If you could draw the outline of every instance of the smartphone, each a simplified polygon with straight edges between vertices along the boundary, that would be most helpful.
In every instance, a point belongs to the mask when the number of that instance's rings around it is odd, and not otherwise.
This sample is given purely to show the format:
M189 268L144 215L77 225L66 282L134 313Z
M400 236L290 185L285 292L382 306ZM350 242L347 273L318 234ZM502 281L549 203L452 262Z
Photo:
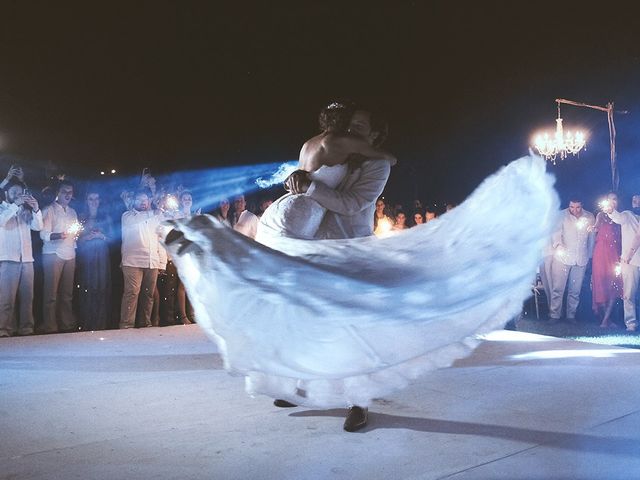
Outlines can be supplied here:
M29 188L24 188L23 195L31 195Z

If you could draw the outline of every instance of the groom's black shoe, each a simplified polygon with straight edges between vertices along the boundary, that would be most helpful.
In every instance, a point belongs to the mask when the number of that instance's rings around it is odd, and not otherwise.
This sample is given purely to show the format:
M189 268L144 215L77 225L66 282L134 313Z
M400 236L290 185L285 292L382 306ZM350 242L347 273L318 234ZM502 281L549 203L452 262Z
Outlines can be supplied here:
M273 404L278 407L283 408L297 407L297 405L289 402L285 400L279 399L275 399L277 400L274 400Z
M359 430L365 426L367 422L368 412L368 408L364 408L356 406L352 406L349 410L345 421L343 427L345 431L352 432Z

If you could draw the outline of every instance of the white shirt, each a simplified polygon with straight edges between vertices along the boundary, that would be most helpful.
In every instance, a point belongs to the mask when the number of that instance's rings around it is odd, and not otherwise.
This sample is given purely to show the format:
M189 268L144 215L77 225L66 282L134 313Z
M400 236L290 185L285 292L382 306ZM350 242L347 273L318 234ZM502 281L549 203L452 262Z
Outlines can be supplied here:
M257 229L259 221L259 218L254 214L248 210L244 210L240 215L233 229L244 235L249 237L255 239L257 233Z
M628 210L621 212L614 210L608 216L617 224L621 225L622 249L622 256L627 255L632 246L635 237L640 231L640 224L639 217L634 214L633 212ZM636 266L640 266L640 258L639 251L636 251L630 260L629 264Z
M584 266L588 263L590 250L589 247L589 241L591 234L587 231L587 227L595 224L595 218L591 212L583 210L581 215L577 218L570 213L569 209L561 210L561 221L559 229L553 234L553 246L556 251L556 258L565 265L570 266L576 265L580 266ZM562 250L558 249L561 245Z
M76 240L74 235L68 235L66 239L52 240L50 238L52 233L60 233L67 232L70 226L78 221L76 213L74 209L68 206L66 208L61 206L58 202L54 201L51 205L47 206L43 211L43 219L44 225L40 232L40 236L43 241L43 254L56 254L60 258L64 260L70 260L75 258Z
M8 203L4 201L0 203L0 261L10 261L28 263L34 261L32 251L32 246L30 230L38 231L43 228L43 218L40 210L36 213L32 213L32 219L30 223L26 223L19 213L22 208L13 203Z
M123 213L122 218L122 266L157 269L166 269L167 256L166 251L160 243L160 238L157 231L159 224L165 220L164 216L153 211L138 211L134 209Z

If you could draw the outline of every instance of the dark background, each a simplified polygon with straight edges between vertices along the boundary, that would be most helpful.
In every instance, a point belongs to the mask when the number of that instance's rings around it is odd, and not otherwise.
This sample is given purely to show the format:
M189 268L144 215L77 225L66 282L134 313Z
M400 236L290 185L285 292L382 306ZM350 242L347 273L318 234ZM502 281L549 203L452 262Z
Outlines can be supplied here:
M94 176L100 170L115 168L123 176L150 165L157 172L294 160L302 143L316 132L316 116L321 107L336 98L351 98L383 111L390 120L391 132L387 146L400 160L389 181L387 195L408 203L416 197L432 202L461 201L489 172L526 153L533 133L540 128L553 129L558 97L604 106L610 100L630 114L616 116L622 194L626 197L640 188L638 126L640 71L640 24L628 5L602 1L596 8L581 2L322 2L111 2L0 2L3 26L0 30L0 151L3 170L15 159L33 169L52 163L76 176ZM610 188L609 145L605 113L563 105L562 114L567 128L581 126L590 132L587 150L553 168L564 201L574 190L585 197L587 207Z

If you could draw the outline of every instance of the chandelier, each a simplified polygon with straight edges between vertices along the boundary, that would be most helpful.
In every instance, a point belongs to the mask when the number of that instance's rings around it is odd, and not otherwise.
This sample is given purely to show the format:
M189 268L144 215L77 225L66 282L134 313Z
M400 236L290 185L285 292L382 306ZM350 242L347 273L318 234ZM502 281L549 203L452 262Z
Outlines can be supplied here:
M545 133L537 135L534 141L534 145L540 155L555 164L557 158L564 160L568 154L576 155L585 147L586 143L584 132L578 131L574 133L570 132L564 132L560 110L560 102L557 100L558 112L558 117L556 120L556 130L554 134Z

